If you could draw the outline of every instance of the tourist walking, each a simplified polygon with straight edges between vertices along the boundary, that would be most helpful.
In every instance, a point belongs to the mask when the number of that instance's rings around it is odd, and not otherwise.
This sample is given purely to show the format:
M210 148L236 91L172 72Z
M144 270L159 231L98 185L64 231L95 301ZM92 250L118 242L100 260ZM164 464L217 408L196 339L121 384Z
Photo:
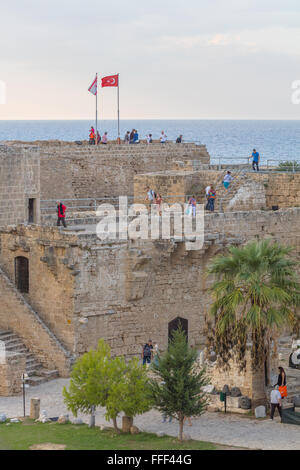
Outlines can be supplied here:
M259 153L255 150L257 149L253 149L253 153L252 154L249 158L252 158L252 167L255 172L255 170L259 171L259 167L260 157Z
M161 131L160 142L162 143L166 143L167 139L167 137L165 133L163 132L165 131Z
M152 135L153 134L149 134L146 136L147 140L147 144L149 144L153 142Z
M176 140L176 143L182 143L182 137L184 136L180 135L179 135Z
M152 363L151 362L151 360L153 356L153 349L152 340L150 339L147 341L149 342L144 345L142 353L143 365Z
M210 190L208 194L208 210L212 212L214 211L214 205L216 197L216 192L211 184Z
M275 385L274 389L271 391L270 400L271 406L271 410L270 419L272 419L273 421L275 410L277 407L280 417L282 416L282 400L281 395L278 389L278 385Z
M286 374L283 368L281 367L279 367L279 373L277 382L278 388L282 398L283 400L286 396L287 398L287 389L286 378Z
M189 199L188 203L190 208L189 214L194 216L193 217L197 216L196 215L196 203L197 203L196 199L194 195L192 195Z
M57 201L57 226L60 226L61 222L66 229L65 214L66 210L66 206L60 201Z
M97 131L97 146L101 141L101 137L99 131Z
M228 190L230 184L233 179L232 175L231 177L231 172L229 171L227 171L227 173L224 178L223 180L223 184L226 191Z

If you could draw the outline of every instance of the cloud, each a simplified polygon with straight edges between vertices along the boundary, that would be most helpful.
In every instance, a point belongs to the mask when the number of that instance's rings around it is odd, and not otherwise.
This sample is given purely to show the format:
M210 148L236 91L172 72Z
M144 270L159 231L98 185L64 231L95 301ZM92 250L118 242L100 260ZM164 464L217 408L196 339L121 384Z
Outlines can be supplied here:
M185 49L208 48L214 48L223 47L232 48L233 53L237 50L247 53L265 53L289 55L296 56L300 55L300 28L273 27L262 29L242 30L236 33L225 33L219 32L212 35L207 34L187 35L178 36L174 35L163 36L162 40L165 46L174 46Z

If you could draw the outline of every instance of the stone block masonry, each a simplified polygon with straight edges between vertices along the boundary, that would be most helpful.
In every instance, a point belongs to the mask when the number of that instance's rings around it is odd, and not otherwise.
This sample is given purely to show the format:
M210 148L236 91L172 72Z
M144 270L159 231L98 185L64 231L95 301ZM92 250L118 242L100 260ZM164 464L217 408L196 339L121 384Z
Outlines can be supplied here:
M38 148L29 146L19 147L11 147L4 145L0 145L0 227L11 224L28 222L29 216L29 198L35 201L32 207L34 221L38 223L39 219L40 176L40 165L39 152Z
M20 395L22 388L22 381L21 379L22 375L25 371L25 364L26 362L25 355L19 354L10 353L6 353L6 358L0 361L0 396L7 396Z
M75 144L57 145L49 143L41 146L41 199L60 199L102 197L117 197L121 195L133 196L133 178L135 174L160 170L164 171L173 167L175 161L180 160L186 161L193 159L203 163L209 163L210 157L204 145L185 144L179 145L169 143L165 145L158 144L118 145L100 145L96 147L87 145L79 146Z

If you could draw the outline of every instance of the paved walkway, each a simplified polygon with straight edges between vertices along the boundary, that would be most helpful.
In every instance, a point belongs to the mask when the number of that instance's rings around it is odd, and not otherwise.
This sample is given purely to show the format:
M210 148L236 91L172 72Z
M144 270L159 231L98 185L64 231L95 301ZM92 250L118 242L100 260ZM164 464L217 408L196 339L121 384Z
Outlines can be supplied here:
M300 450L300 426L281 424L278 417L274 421L268 420L257 420L235 415L226 415L219 413L206 413L199 418L193 420L193 426L185 426L185 431L190 434L193 439L207 441L225 445L244 447L253 449ZM26 414L29 414L30 397L39 397L41 401L41 410L46 410L48 417L53 417L69 413L64 404L62 394L62 387L68 385L70 379L58 379L26 390ZM153 410L141 416L136 417L134 422L142 431L153 432L162 431L169 435L178 436L178 422L168 423L162 423L162 419L159 413ZM22 396L17 397L0 397L0 413L4 413L9 417L23 416L23 407ZM104 410L97 410L96 425L108 425L104 417ZM89 416L79 415L85 423L89 421ZM121 427L121 419L118 423Z

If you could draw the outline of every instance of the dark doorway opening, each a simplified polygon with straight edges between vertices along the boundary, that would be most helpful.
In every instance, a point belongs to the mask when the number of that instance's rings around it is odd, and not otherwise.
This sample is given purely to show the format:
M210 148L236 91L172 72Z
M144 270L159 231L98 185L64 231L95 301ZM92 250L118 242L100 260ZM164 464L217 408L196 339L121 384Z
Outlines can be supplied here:
M178 317L168 323L168 338L169 342L172 338L172 335L174 331L178 329L181 324L182 331L183 330L184 331L186 335L186 339L188 340L188 320L180 317Z
M35 223L35 199L31 198L28 201L28 222L31 223Z
M27 258L21 256L15 258L15 278L16 286L19 291L23 293L28 293L29 291L29 263Z

